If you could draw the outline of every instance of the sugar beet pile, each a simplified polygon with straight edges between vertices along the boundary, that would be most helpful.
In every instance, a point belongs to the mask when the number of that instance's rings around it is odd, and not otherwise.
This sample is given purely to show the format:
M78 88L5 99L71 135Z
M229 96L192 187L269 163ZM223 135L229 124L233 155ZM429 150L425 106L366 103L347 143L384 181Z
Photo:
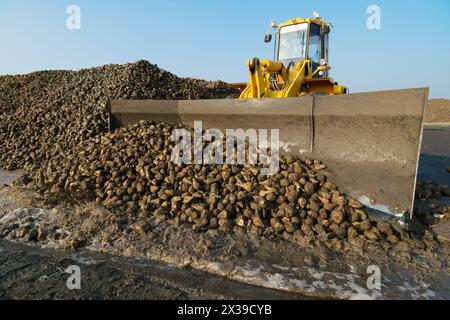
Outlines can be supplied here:
M195 99L224 98L236 92L224 82L211 82L189 78L180 78L145 61L140 61L132 64L120 65L110 65L78 71L50 71L38 72L26 75L0 77L0 158L0 167L10 169L36 167L58 154L74 148L79 142L93 137L107 130L106 98L119 99Z
M259 168L249 165L175 165L171 160L171 152L174 145L170 138L174 126L161 123L143 122L135 125L96 137L62 155L58 155L48 162L48 166L37 171L33 177L36 188L49 197L89 197L105 207L132 215L138 213L145 218L161 221L173 219L180 223L189 223L200 229L225 229L233 227L246 228L268 236L286 233L298 236L317 236L323 239L365 236L371 240L385 239L396 244L399 239L389 223L371 221L364 211L362 205L338 191L338 187L327 179L320 171L327 167L319 161L306 158L286 157L281 158L279 175L261 176Z
M144 122L110 133L106 132L105 102L107 97L118 99L179 99L224 98L235 92L224 83L179 78L144 61L133 64L107 66L75 72L43 72L24 76L0 77L1 100L0 105L0 138L1 142L0 165L9 169L25 168L27 173L24 179L29 181L48 199L82 198L92 200L112 210L154 221L173 220L180 223L188 223L199 229L212 229L245 228L263 235L283 234L303 237L336 238L340 239L362 237L372 240L386 240L392 243L399 242L399 235L389 223L372 221L359 203L349 198L320 171L326 167L319 161L305 158L283 157L279 174L271 176L261 176L257 167L246 165L175 165L170 159L173 143L169 138L174 127L163 123Z

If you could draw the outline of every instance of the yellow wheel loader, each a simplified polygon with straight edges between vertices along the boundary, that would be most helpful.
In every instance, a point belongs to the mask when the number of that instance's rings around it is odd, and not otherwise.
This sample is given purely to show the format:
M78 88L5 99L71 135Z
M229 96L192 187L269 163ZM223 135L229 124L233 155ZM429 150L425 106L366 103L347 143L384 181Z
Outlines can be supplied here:
M232 129L279 129L279 148L282 155L304 155L321 160L328 166L327 175L348 193L369 208L395 216L404 217L412 214L415 188L423 128L424 109L428 96L428 88L423 88L349 94L347 88L334 82L329 76L329 38L331 26L315 14L313 18L296 18L279 25L272 24L276 30L275 61L254 59L248 61L249 83L233 84L241 89L240 99L200 100L195 101L111 100L108 104L110 130L142 120L159 121L193 127L195 121L201 121L204 129L213 128L221 130ZM268 35L265 40L269 42L272 35Z
M325 22L315 13L315 18L309 19L296 18L279 25L272 22L271 27L276 29L275 56L275 61L265 59L261 61L257 58L253 58L248 61L248 67L250 80L240 95L240 99L269 98L279 98L298 97L310 93L321 93L330 95L347 93L347 88L334 82L328 75L330 68L328 64L329 44L329 35L332 25ZM265 42L272 42L272 33L265 36ZM237 84L236 87L240 88L243 84Z

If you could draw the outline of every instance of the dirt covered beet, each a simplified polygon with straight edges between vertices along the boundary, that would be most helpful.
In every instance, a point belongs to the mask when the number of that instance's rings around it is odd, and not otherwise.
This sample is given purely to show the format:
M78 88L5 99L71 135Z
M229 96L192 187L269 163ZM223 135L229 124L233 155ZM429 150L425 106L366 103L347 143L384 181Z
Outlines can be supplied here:
M23 75L0 77L0 154L0 168L11 170L24 167L28 169L38 167L56 155L72 149L81 142L107 131L107 120L106 105L107 99L195 99L224 98L237 92L222 81L211 82L189 78L180 78L146 61L139 61L135 63L120 65L110 65L77 71L46 71Z
M280 158L280 169L276 175L263 175L257 165L237 165L221 164L195 165L175 164L172 159L172 150L176 142L171 139L172 131L178 127L161 123L141 122L135 125L104 134L88 140L64 154L54 156L47 165L22 177L22 183L29 183L46 198L49 203L57 203L62 200L96 201L97 204L114 211L142 217L142 230L149 228L145 220L163 221L171 218L177 223L188 223L201 230L242 228L270 237L276 235L299 238L316 237L325 240L333 238L341 239L362 237L374 241L385 240L393 244L398 244L401 231L393 229L389 222L375 222L368 215L361 204L339 191L339 186L328 180L323 171L327 167L318 160L288 156Z

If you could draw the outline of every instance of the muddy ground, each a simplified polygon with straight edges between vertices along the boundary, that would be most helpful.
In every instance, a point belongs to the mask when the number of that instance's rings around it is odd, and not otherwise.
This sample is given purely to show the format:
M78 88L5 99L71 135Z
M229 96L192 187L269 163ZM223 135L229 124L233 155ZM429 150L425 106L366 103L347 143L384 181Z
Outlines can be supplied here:
M179 267L145 259L133 259L86 251L76 252L37 248L7 241L0 240L0 300L11 299L132 299L136 300L149 299L299 299L298 295L248 285L232 281L188 268ZM81 275L81 290L69 290L66 285L70 274L65 271L72 265L80 266Z
M234 233L215 230L201 232L184 225L176 225L170 221L160 222L145 231L138 225L120 231L121 218L93 204L47 206L38 194L8 186L0 189L0 225L5 233L5 226L14 227L15 233L27 224L49 230L50 236L41 242L29 237L18 240L32 246L44 246L46 255L40 255L45 251L16 246L4 241L0 246L0 273L2 294L4 298L132 298L153 298L172 299L195 298L268 298L303 297L349 299L450 299L449 244L444 231L449 229L448 218L441 223L439 235L433 230L426 230L420 239L405 240L394 246L360 240L319 242L308 238L290 242L279 238L269 239L238 230ZM450 142L450 128L440 126L426 129L419 179L449 179L442 164L448 160L450 149L441 149L442 143ZM66 275L54 266L60 264L61 268L74 261L86 269L88 286L74 296L64 288ZM381 272L381 290L369 288L367 282L369 278L368 266L378 266ZM108 254L106 262L85 267L76 256L93 257L99 253ZM145 267L145 275L139 272L126 276L135 264L145 261L152 267L157 260L164 269ZM224 283L221 289L207 286L207 281ZM256 289L248 285L280 290L275 292L264 289ZM3 176L3 182L10 182L14 176ZM202 283L200 274L209 279ZM165 281L176 277L178 282ZM80 238L79 231L88 236ZM283 296L282 291L291 293ZM118 259L118 264L111 263Z

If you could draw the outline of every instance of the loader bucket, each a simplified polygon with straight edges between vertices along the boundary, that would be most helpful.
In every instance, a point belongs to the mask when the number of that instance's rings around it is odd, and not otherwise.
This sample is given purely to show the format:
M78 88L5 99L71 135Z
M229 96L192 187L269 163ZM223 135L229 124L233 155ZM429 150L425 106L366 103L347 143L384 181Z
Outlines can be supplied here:
M424 112L428 94L428 88L362 93L332 96L312 95L296 98L277 99L219 100L159 101L152 100L130 101L113 100L109 102L110 126L111 130L143 120L161 121L192 127L194 121L202 121L204 129L213 128L222 129L279 129L280 154L306 155L323 161L328 167L326 171L327 176L345 191L368 207L388 214L401 216L413 213L413 203L423 127Z

